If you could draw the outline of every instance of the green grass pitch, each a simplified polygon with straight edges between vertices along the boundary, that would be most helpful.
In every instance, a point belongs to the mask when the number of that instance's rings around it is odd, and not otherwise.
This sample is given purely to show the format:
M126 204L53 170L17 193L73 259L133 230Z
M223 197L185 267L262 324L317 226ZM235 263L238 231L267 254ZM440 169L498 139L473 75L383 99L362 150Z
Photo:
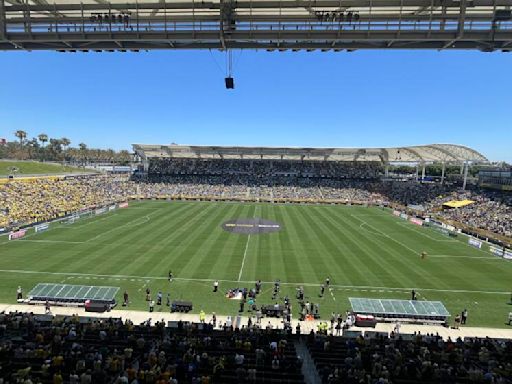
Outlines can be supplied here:
M81 168L66 166L61 165L53 162L49 163L30 161L12 161L0 160L0 175L8 175L12 167L19 169L16 173L17 176L37 174L47 174L72 173L82 173L91 170L85 170Z
M449 238L428 228L421 228L391 215L390 210L350 206L287 205L198 202L147 201L130 203L130 207L69 224L53 223L48 231L36 234L31 232L22 240L9 241L3 236L0 240L0 302L14 303L18 284L27 292L38 283L57 283L121 287L117 299L121 302L123 290L128 290L131 303L129 308L147 310L144 288L149 285L154 295L159 290L175 299L192 300L195 311L216 312L220 314L236 314L239 302L226 299L223 294L228 288L251 287L256 279L264 280L263 294L258 297L258 304L271 304L272 281L278 278L283 282L281 294L291 296L295 317L298 311L294 288L304 284L306 296L310 301L319 303L321 315L329 319L331 311L342 312L350 308L348 297L409 299L411 287L419 293L419 300L441 300L453 316L464 309L469 309L468 325L502 327L512 307L509 303L512 286L512 263L466 245L466 237ZM256 217L274 221L282 225L281 231L267 234L245 235L226 232L220 226L229 219ZM332 289L319 298L319 286L328 275L331 279ZM220 280L219 294L211 293L214 279ZM170 284L166 278L170 268L177 279ZM429 255L423 261L418 254L425 250ZM165 306L155 311L168 311Z

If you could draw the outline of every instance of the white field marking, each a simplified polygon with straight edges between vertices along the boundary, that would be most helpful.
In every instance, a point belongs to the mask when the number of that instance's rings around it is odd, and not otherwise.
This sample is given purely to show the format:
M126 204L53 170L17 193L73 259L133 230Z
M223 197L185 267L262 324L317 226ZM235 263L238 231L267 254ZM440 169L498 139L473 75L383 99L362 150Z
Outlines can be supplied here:
M128 210L159 210L163 208L159 207L161 208L153 208L130 206L129 205ZM121 208L119 208L117 209L121 209ZM122 210L123 209L125 208L122 208Z
M510 291L484 291L480 290L446 289L425 288L417 287L393 287L371 286L341 285L335 285L331 284L331 288L340 290L347 289L353 290L374 289L398 291L411 291L412 289L425 291L457 293L473 293L510 295ZM61 276L95 277L104 277L109 279L120 278L129 279L133 278L142 279L149 282L151 280L168 280L168 277L160 276L145 276L123 275L90 274L67 272L49 272L41 271L19 270L8 270L0 269L0 273L34 274L54 275ZM188 278L182 278L174 277L173 280L184 281L200 281L213 283L216 279ZM318 287L320 284L305 283L297 282L287 283L281 282L282 285L295 286L301 286ZM220 282L254 284L254 281L250 281L220 279L216 280ZM263 284L274 284L274 282L266 281L262 281Z
M250 235L249 233L247 240L245 248L242 262L238 277L238 281L240 282L243 271L245 261L247 253L249 243L250 239Z
M427 259L430 258L459 258L478 259L482 259L499 260L503 260L503 259L498 257L484 256L477 256L457 255L431 255L427 254Z
M417 296L420 296L423 300L428 301L428 300L425 295L418 292L417 291Z
M142 289L146 288L150 281L151 280L145 280L145 281L141 288L138 289L138 292L141 292L142 290Z
M132 223L126 226L130 227L142 225L150 221L149 215L148 217L147 215L140 218L141 219L145 219L145 221L141 222L140 223L135 221L135 223Z
M433 241L442 242L458 242L458 240L448 239L438 239L429 235L425 230L418 229L413 227L416 224L410 224L400 221L402 222L397 222L397 224L403 227L420 234L421 235L426 237Z
M125 226L138 219L142 218L138 217L118 227L115 227L108 231L102 233L90 239L83 241L77 242L54 240L26 240L29 238L40 233L34 232L29 234L18 240L37 242L60 243L80 244L88 242L94 240L98 237L103 235L111 231ZM110 215L101 219L92 221L85 224L72 229L80 229L87 225L96 223L100 221L112 217L117 213L114 213ZM50 228L49 230L56 229L71 229L72 225L63 225L62 223L58 223L58 224ZM11 244L16 241L7 241L0 243L0 245L5 244ZM149 221L149 215L144 217L148 219L145 222L137 225L141 225ZM90 218L83 219L83 221L88 220L86 221L96 218L94 216Z
M333 293L333 290L330 286L329 289L331 296L334 301L336 301L336 299Z
M357 217L383 217L388 215L386 214L357 214L359 215L352 214L352 216Z
M24 239L20 239L21 241L26 242L32 242L51 243L57 243L76 244L82 244L86 242L84 241L72 241L60 240L56 240L36 239L30 239L26 240Z
M96 220L92 220L97 217L93 216L88 218L83 219L79 219L78 223L76 222L70 225L65 225L61 223L57 226L57 228L64 229L69 229L78 230L89 225L94 224L99 222L110 218L116 215L117 215L117 213L113 213L104 217ZM86 223L81 225L80 220L81 222L86 221ZM79 224L77 225L72 225L74 224Z
M479 251L488 255L491 254L490 252L480 248L476 248L472 247L470 248ZM467 246L471 246L466 242L461 242L461 244L465 244ZM448 241L450 240L436 240L439 241ZM456 242L458 241L456 240L452 240L450 241ZM468 235L464 235L464 236L469 237ZM356 215L351 215L354 216ZM487 244L489 244L488 242Z
M117 230L124 227L131 226L142 225L150 220L149 216L152 214L148 215L143 217L138 217L134 219L129 221L123 225L114 227L109 230L103 232L91 238L84 241L85 242L90 242L95 240L100 237L105 235L115 230ZM133 224L133 222L142 219L142 218L146 218L147 220L142 223L134 225Z
M359 227L367 232L377 236L382 236L382 234L378 233L372 231L367 228L364 227L367 226L367 223L361 223Z
M250 239L250 234L248 234L248 236L245 248L242 262L238 277L238 282L240 282L243 271L245 261L247 253L249 243ZM253 219L256 213L258 206L256 206L253 216Z
M382 235L391 240L395 242L405 248L409 250L415 254L418 254L418 252L401 242L402 241L397 240L390 236L386 234L369 224L365 221L356 217L355 215L350 215L356 218L358 220L366 224L366 225Z

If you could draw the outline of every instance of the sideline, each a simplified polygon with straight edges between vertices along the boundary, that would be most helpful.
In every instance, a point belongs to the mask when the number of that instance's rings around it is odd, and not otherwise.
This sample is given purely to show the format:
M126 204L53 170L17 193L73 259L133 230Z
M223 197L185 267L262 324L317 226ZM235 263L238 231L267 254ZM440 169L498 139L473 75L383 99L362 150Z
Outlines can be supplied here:
M443 292L454 293L470 293L481 294L510 295L510 291L488 291L482 290L444 289L413 287L390 287L355 285L339 285L331 284L330 287L338 289L348 289L361 290L365 289L403 291L410 291L413 289L421 291ZM134 279L157 280L167 280L168 276L145 276L123 275L93 274L66 272L51 272L41 271L19 270L14 270L0 269L0 273L35 274L63 276L90 277L94 277L109 278L117 280L123 279L127 280ZM182 281L193 281L212 282L217 281L221 282L254 284L255 281L232 280L226 279L187 278L173 277L173 280ZM281 282L281 285L296 286L320 287L320 284L293 282ZM262 281L263 284L274 284L274 282L266 281Z

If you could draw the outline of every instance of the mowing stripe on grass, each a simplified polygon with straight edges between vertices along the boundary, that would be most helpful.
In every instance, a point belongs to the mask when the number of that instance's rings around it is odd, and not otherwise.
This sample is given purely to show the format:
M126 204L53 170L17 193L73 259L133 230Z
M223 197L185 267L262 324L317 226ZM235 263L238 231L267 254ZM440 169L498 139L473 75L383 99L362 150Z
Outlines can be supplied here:
M375 231L379 233L385 237L393 241L412 252L415 254L417 254L419 253L415 250L406 245L402 242L393 238L371 225L365 221L361 219L357 218L357 216L351 214L351 216L362 222L367 226L371 228Z
M82 244L86 242L84 241L74 241L58 240L32 239L20 239L19 242L23 242L50 243L54 243L73 244Z
M510 292L506 291L485 291L481 290L443 289L412 287L388 287L368 286L346 285L341 285L331 284L332 288L342 289L346 288L351 289L370 290L368 289L382 290L409 291L413 289L417 290L438 292L459 293L470 293L491 294L510 295ZM40 274L50 275L88 277L103 277L121 279L119 278L129 279L133 278L155 280L167 280L169 277L155 276L142 276L122 275L90 274L67 272L50 272L40 271L18 270L10 270L0 269L0 273ZM173 280L182 281L192 281L215 282L213 281L236 283L242 283L253 284L255 281L244 281L220 279L184 278L174 277ZM296 282L281 282L282 285L297 286L319 287L321 284L316 284ZM262 281L263 284L274 284L274 282L266 281Z
M458 255L428 255L427 253L427 258L461 258L476 259L480 259L499 260L505 260L501 258L494 256L478 256Z
M458 242L457 240L451 239L439 239L435 237L431 236L427 232L427 230L419 228L415 228L418 226L415 224L411 224L407 222L397 222L397 225L399 225L402 227L417 233L433 241L442 242ZM444 236L439 234L438 234L440 236Z

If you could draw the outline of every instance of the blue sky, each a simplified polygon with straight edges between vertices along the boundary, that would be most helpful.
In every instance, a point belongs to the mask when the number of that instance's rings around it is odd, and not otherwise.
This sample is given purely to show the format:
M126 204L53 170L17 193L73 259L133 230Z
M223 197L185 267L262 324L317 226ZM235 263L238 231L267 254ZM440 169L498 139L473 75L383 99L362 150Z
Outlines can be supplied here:
M433 143L457 143L474 147L492 160L512 161L512 54L471 52L363 51L350 53L234 51L235 91L224 90L225 61L223 53L204 51L154 51L141 53L106 53L0 52L0 137L12 138L14 130L23 129L33 136L43 132L56 137L67 136L75 145L82 141L93 147L129 148L131 143L163 143L229 145L308 146L388 146Z

